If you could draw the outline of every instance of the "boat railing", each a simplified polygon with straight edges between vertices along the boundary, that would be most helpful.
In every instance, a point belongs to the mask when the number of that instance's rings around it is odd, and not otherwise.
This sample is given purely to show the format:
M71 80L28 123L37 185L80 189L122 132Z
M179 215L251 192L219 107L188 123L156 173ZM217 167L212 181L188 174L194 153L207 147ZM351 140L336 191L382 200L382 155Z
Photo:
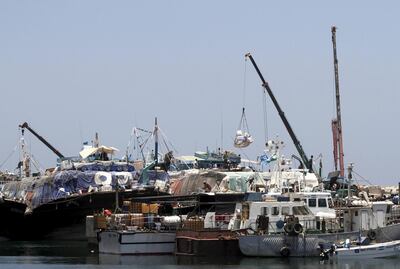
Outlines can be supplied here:
M236 222L233 226L233 230L244 230L249 229L255 232L259 232L273 234L277 233L277 234L286 232L284 228L287 222L280 220L268 220L266 224L261 221L251 221L244 225L243 220L235 220ZM323 219L317 218L315 219L303 219L298 222L302 228L301 232L308 233L326 233L324 232L334 233L340 231L338 224L335 219Z
M122 214L111 214L110 216L106 216L102 214L94 216L95 229L110 230L124 230L131 231L142 230L167 231L172 231L176 230L180 228L182 224L180 217L176 216L165 217L161 217L156 214L148 213L149 214L137 213L126 213Z

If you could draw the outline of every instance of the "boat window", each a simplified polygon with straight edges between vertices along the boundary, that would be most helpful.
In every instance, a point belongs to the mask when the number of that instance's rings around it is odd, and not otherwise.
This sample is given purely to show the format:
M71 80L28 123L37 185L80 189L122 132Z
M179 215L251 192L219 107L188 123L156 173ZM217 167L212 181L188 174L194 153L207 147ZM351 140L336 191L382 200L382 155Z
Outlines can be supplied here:
M261 210L261 214L264 215L268 215L269 213L269 208L267 207L262 207Z
M305 206L295 206L291 209L293 210L293 215L307 215L311 214L310 210Z
M316 199L314 198L310 198L308 201L309 208L310 207L316 207Z
M391 211L391 207L392 209L391 205L388 205L387 208L386 212L388 215Z
M279 207L272 207L272 210L271 214L275 216L278 215L279 215Z
M327 203L325 198L319 198L318 201L318 207L327 207Z
M285 206L281 208L282 214L283 215L288 216L286 215L290 215L290 208L286 206Z

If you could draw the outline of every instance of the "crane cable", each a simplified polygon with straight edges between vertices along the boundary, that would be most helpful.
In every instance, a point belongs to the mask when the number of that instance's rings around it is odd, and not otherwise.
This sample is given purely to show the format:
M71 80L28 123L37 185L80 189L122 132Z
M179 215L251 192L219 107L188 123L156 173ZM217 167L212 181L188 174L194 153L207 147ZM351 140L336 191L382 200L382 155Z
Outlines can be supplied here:
M250 133L249 130L247 120L245 113L246 96L247 80L247 58L245 58L244 68L243 87L243 93L242 100L243 102L241 119L240 120L238 130L243 130L243 128L246 132Z
M262 94L263 107L264 125L264 141L268 141L269 136L268 131L268 123L267 106L267 102L266 93L263 87Z

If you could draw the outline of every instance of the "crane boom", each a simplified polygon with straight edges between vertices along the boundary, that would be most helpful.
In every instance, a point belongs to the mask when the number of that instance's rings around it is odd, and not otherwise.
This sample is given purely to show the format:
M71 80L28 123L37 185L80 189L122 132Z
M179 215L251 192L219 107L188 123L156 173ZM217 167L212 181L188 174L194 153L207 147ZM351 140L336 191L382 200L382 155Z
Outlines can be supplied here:
M312 160L309 160L294 132L289 123L284 113L281 108L268 84L265 80L259 69L252 56L249 52L244 56L249 58L253 65L261 80L263 84L262 85L269 95L277 110L279 115L289 134L298 152L303 163L309 170L311 172L313 171L312 164Z
M31 128L30 127L27 122L25 122L21 125L19 125L20 128L27 129L52 151L60 158L64 158L64 155L62 154L48 142L41 136L37 133Z
M339 82L338 61L337 57L336 42L336 27L333 25L331 29L332 35L333 53L334 59L335 86L336 100L336 107L337 117L332 122L332 127L334 135L333 134L334 152L334 158L335 168L337 171L337 164L339 161L340 176L344 178L344 163L343 140L342 131L341 112L340 99Z

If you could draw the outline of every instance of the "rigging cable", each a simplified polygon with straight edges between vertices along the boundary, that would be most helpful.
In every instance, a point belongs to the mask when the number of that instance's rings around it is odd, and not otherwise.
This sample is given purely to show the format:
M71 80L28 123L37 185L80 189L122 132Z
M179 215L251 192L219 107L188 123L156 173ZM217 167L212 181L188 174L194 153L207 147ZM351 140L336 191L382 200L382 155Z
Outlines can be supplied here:
M164 141L164 143L168 151L170 151L170 150L166 142L167 141L172 148L176 153L180 153L179 152L169 139L167 137L161 128L159 128L159 130Z
M366 182L371 185L374 185L372 183L359 174L353 170L351 171L358 176Z
M262 89L262 93L263 107L264 125L264 141L268 141L269 136L268 131L268 123L267 106L267 102L266 93L264 89Z
M0 165L0 170L3 166L3 164L4 166L13 155L18 148L19 144L19 140L16 146L15 144L15 146L13 150L12 150L6 158Z
M245 114L246 98L247 78L247 58L245 57L244 69L243 86L243 94L242 98L243 104L242 109L242 113L239 125L238 130L243 130L249 133L250 133L248 126L247 119Z

